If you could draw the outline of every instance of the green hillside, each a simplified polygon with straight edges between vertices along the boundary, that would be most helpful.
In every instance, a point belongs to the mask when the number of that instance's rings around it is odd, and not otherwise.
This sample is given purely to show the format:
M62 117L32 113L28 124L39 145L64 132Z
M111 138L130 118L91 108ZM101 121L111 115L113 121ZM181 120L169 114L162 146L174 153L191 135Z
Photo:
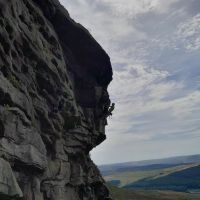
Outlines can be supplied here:
M168 176L169 175L176 172L180 172L187 169L197 166L199 166L199 164L186 164L182 165L178 165L173 167L169 167L165 168L161 167L161 169L157 168L158 169L151 170L147 169L147 168L139 170L123 172L116 172L112 174L105 176L104 177L107 182L114 183L114 185L118 186L123 187L127 185L133 184L142 180L151 179L155 179Z
M145 190L129 190L121 188L118 188L113 186L109 186L112 196L114 200L200 200L200 195L197 195L179 192L164 191L160 191L152 190L153 191Z
M177 191L188 191L192 189L200 189L200 164L199 166L195 166L179 171L174 172L164 176L161 176L146 178L142 180L137 181L126 186L124 187L132 188L136 188L155 189L174 190Z

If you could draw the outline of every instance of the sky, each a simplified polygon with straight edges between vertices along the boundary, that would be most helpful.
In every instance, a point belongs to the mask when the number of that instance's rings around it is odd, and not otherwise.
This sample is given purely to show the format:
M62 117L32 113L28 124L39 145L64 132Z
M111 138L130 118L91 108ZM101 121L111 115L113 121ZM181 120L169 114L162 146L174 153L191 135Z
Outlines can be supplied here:
M111 59L114 74L112 82L109 87L110 99L117 104L106 130L107 140L93 150L91 154L93 159L96 164L103 164L160 158L174 156L196 154L200 153L200 37L200 0L82 0L60 0L69 12L72 18L88 29L93 36L107 52Z

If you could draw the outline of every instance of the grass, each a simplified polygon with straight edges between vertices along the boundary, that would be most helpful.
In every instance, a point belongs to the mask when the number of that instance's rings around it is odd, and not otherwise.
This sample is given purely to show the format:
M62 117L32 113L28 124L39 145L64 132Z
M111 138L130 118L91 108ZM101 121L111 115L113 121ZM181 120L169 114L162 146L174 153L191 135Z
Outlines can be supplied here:
M166 191L146 190L129 190L121 188L118 188L113 186L109 186L109 188L111 192L112 198L115 200L200 200L200 195L191 194L187 193L178 192Z

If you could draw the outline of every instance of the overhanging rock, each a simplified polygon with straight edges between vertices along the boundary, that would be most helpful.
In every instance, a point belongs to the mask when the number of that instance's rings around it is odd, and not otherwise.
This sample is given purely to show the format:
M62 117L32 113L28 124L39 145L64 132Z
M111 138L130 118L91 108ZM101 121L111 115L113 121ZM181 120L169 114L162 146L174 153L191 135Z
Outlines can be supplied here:
M109 192L98 169L89 156L91 150L105 140L106 111L110 103L107 87L112 79L112 70L109 57L106 53L85 28L71 19L68 13L57 0L0 0L0 194L0 198L13 196L27 200L88 200L100 200L109 199Z

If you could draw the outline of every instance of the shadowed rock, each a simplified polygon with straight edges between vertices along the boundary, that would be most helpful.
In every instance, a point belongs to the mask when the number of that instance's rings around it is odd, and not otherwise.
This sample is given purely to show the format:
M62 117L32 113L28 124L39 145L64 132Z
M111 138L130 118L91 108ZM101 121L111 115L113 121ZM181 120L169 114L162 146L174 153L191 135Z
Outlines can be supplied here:
M57 0L0 0L0 198L21 197L26 200L100 200L109 199L109 192L98 169L89 156L89 152L106 138L105 133L106 118L105 109L109 107L110 102L107 87L112 79L112 70L109 57L106 53L85 28L71 19L68 13Z

